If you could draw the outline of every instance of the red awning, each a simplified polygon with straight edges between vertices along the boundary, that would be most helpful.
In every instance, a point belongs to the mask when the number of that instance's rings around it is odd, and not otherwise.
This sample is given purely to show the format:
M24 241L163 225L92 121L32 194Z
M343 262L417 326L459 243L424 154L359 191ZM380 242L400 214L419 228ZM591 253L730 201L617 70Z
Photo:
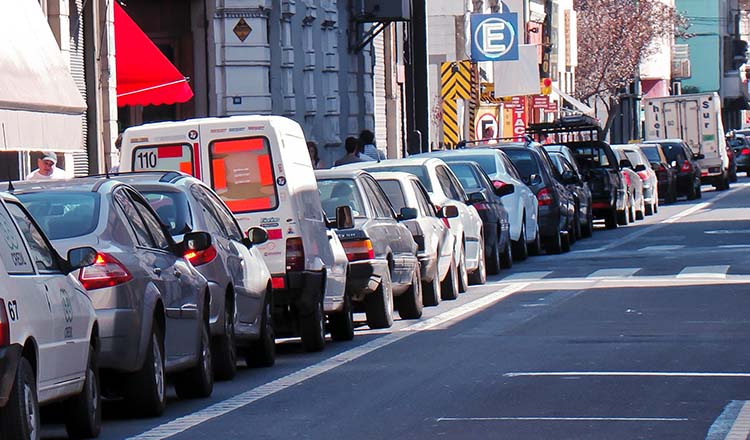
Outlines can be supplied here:
M190 100L193 96L188 80L165 56L149 38L127 14L115 0L114 4L115 14L115 39L117 82L117 95L118 107L130 105L155 105L181 103Z

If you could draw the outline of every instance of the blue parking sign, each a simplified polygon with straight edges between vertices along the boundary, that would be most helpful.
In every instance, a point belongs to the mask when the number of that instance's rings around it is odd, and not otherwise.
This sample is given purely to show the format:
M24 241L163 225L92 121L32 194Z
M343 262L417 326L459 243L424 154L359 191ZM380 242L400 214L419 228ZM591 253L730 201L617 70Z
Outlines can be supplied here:
M519 59L518 51L519 37L517 32L518 18L518 13L504 13L500 14L471 14L471 56L473 61L510 61Z

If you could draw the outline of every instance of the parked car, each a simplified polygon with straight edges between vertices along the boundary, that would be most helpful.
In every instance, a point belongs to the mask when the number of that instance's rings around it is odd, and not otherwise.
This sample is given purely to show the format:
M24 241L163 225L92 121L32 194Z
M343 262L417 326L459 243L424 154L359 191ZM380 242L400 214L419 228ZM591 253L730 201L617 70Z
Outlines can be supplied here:
M483 254L484 248L481 217L473 206L467 205L468 197L455 176L445 162L438 158L420 157L383 161L377 164L370 162L350 165L346 167L361 167L369 172L398 171L407 172L415 175L420 181L428 192L430 199L438 211L445 206L451 205L456 207L459 213L457 217L449 219L450 229L456 240L454 253L456 257L459 276L459 292L465 292L470 284L482 284L486 278Z
M515 189L514 185L508 184L495 188L486 174L476 162L468 161L462 162L458 161L447 163L459 180L464 190L468 193L469 201L482 217L485 247L485 260L488 273L493 274L498 274L501 268L510 268L513 262L511 244L509 236L509 217L503 203L503 197L512 194Z
M584 181L576 165L569 160L568 157L574 157L568 148L564 146L559 146L563 149L568 151L570 156L560 151L553 151L549 152L550 158L557 169L562 182L573 196L575 207L575 220L576 218L575 232L576 238L585 238L590 237L593 233L593 220L592 195L588 183Z
M454 206L445 206L438 212L430 201L428 193L417 177L412 174L400 172L380 172L372 174L383 190L395 211L400 213L402 208L414 208L417 213L416 217L402 222L410 231L417 246L417 256L420 262L423 300L424 306L435 306L443 299L450 300L458 298L458 274L454 249L455 238L451 233L448 219L458 217L458 209Z
M628 191L626 215L618 218L619 225L625 225L644 218L645 207L643 187L643 182L634 169L634 165L630 161L622 150L614 149L619 159L619 164L623 178L627 186Z
M392 326L394 305L403 319L416 319L421 317L423 307L420 266L417 256L417 246L409 230L400 221L415 218L417 214L413 208L402 208L400 214L396 214L383 191L372 176L362 170L337 168L333 170L317 170L316 175L325 213L328 218L338 218L340 207L349 207L354 223L335 230L349 258L349 273L347 279L347 291L356 309L364 309L370 328L386 328Z
M701 176L702 170L698 161L702 155L693 153L691 149L682 140L676 139L666 139L662 140L645 141L647 144L654 143L660 144L665 156L672 166L678 170L677 177L677 194L680 196L684 195L689 200L701 198Z
M664 203L674 203L677 199L677 169L671 166L670 162L666 157L660 144L652 143L648 144L639 144L641 150L648 159L652 168L656 174L658 182L658 192L659 198L664 200Z
M41 428L39 406L61 401L68 435L78 438L97 437L100 431L101 415L99 372L97 355L100 343L95 310L82 284L69 273L94 263L97 253L92 247L71 248L67 253L67 260L62 258L52 246L45 235L17 199L5 193L0 193L0 228L4 239L0 241L0 439L38 439Z
M568 251L575 240L574 227L576 223L574 202L571 194L560 181L560 176L549 158L548 154L539 144L531 143L524 145L507 145L499 144L497 148L505 152L518 170L525 183L533 190L538 201L538 219L542 244L546 252L555 254Z
M648 159L637 144L626 144L624 145L613 145L612 148L621 153L621 158L626 158L631 163L632 169L640 179L642 183L643 200L644 208L643 214L647 215L651 215L658 211L658 180L655 172L651 167Z
M747 136L739 134L733 134L728 140L728 144L733 154L735 160L737 172L744 172L750 177L750 140Z
M437 157L449 164L454 161L475 161L489 177L494 187L499 188L505 185L513 185L514 191L510 194L503 196L503 204L508 213L510 220L510 235L514 260L519 261L525 260L529 254L538 254L541 248L540 239L538 231L538 202L534 193L524 182L516 167L503 151L486 145L481 145L468 149L448 150L426 153L418 156Z
M43 182L19 182L15 184L15 194L28 209L58 251L63 252L78 246L96 246L99 251L93 264L80 270L77 276L89 293L96 311L101 342L99 362L104 396L122 396L139 413L153 416L162 414L166 402L165 373L174 374L176 393L181 397L207 397L212 393L213 377L209 329L209 292L207 281L188 260L190 254L205 251L211 247L212 239L207 232L187 232L180 244L174 241L146 199L132 187L116 180L102 177L90 177L78 179Z
M142 194L155 210L175 241L182 241L185 234L194 231L206 231L212 235L212 245L205 250L188 255L188 260L207 280L210 293L210 308L209 317L214 371L217 378L225 381L235 376L238 348L249 366L272 366L275 361L275 339L271 316L272 294L270 273L257 247L268 240L265 228L252 227L244 234L232 214L222 200L206 185L194 177L178 172L137 172L118 176L117 180L130 184Z

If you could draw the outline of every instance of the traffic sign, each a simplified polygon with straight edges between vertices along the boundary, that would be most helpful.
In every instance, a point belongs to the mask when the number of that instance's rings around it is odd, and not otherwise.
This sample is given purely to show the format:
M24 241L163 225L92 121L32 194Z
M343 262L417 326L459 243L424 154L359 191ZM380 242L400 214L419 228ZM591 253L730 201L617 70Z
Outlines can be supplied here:
M519 59L518 50L519 38L517 30L518 26L518 13L503 13L501 14L471 14L471 21L471 55L473 61L510 61Z
M475 130L476 139L480 139L491 138L499 137L499 126L497 118L495 114L487 112L488 113L484 113L476 119ZM491 131L492 135L486 136L484 134L489 134Z

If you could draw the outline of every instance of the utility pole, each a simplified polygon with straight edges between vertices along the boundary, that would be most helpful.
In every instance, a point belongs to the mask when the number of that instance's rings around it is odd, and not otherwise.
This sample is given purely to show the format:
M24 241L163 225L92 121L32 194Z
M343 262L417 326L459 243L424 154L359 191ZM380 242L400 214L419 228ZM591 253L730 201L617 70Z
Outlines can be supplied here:
M408 63L406 76L407 84L406 90L407 94L406 104L407 120L407 150L410 155L428 151L430 108L429 110L428 89L427 19L426 0L411 0L411 20L408 25L408 44L405 48L408 52L406 59Z

